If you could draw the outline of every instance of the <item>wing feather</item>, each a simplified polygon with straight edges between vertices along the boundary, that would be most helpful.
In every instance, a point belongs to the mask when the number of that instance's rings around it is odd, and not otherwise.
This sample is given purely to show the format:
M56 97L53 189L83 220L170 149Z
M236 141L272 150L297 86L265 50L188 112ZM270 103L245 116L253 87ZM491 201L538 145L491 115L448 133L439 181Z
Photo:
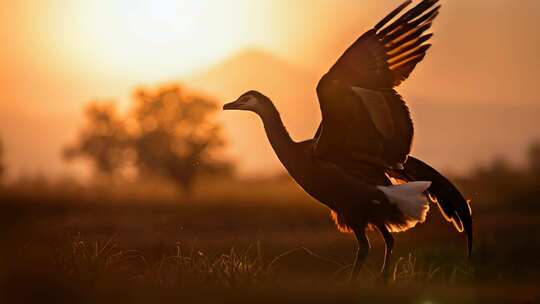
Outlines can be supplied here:
M390 108L386 102L385 97L383 93L379 91L366 89L358 87L353 87L352 89L361 99L366 107L375 126L379 133L386 138L390 138L394 135L395 129L391 114Z
M377 23L373 28L362 35L348 48L319 82L317 89L323 120L317 132L315 145L316 155L351 166L351 160L360 155L378 158L391 166L403 164L410 152L414 130L408 107L394 88L410 76L415 68L424 58L431 45L428 40L434 35L428 32L439 12L440 5L436 5L439 0L422 0L406 12L406 8L414 1L407 0Z
M390 25L380 31L379 34L383 36L389 34L398 29L406 24L410 21L419 16L438 2L438 0L424 0L417 5L399 18Z
M386 25L387 23L395 17L409 5L412 3L412 0L407 0L397 8L395 9L389 14L379 22L376 24L374 28L378 30L379 29Z
M397 57L404 53L415 49L424 45L423 43L428 41L433 35L434 34L430 33L422 36L415 40L405 43L401 46L392 50L388 51L388 56L393 59L395 57Z

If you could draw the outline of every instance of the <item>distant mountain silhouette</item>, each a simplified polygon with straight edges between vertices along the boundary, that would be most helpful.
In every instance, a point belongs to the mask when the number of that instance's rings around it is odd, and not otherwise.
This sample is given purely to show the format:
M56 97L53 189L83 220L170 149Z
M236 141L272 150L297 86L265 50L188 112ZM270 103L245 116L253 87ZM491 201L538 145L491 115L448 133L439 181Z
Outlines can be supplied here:
M303 139L313 135L320 120L320 116L315 89L319 76L301 67L294 65L279 57L259 49L251 49L244 50L203 71L183 79L189 86L218 98L220 104L233 100L246 91L253 89L257 90L271 98L277 106L290 133L296 139ZM240 161L241 171L248 172L274 173L281 167L267 142L262 126L253 113L242 113L228 112L219 114L224 126L226 135L230 138L230 150L235 158Z

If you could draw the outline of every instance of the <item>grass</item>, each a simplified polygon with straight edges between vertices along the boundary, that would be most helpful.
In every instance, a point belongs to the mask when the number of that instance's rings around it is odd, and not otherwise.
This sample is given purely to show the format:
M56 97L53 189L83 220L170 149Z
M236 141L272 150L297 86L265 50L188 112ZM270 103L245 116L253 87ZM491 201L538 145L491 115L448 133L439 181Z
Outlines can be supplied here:
M140 251L120 249L113 236L103 243L84 240L78 235L64 243L63 247L56 246L52 261L58 269L56 275L69 283L67 288L92 299L104 301L109 293L131 294L153 302L158 293L183 302L225 299L232 302L251 302L254 298L263 303L272 303L285 300L299 300L329 302L340 299L347 303L365 300L380 303L393 303L398 300L402 303L451 303L458 298L458 303L475 303L487 299L491 301L516 299L516 294L512 297L495 293L486 286L475 281L473 265L437 265L423 261L411 253L397 258L392 264L393 279L387 287L381 282L377 272L372 269L365 270L360 282L351 285L347 279L351 264L344 264L322 256L306 248L298 248L286 251L272 258L266 258L260 244L255 244L242 249L230 248L227 252L207 254L193 247L186 248L180 243L170 245L175 248L174 254L154 259L144 256ZM299 253L316 261L333 265L326 275L308 279L304 276L295 276L294 271L285 272L279 271L283 261L290 268L287 258ZM529 287L519 288L513 287L515 291L535 293ZM268 294L280 291L282 297ZM524 299L532 299L533 295L524 294ZM266 299L257 298L259 294L267 295ZM84 293L79 290L80 286L84 286Z
M175 246L176 250L175 254L162 257L153 261L136 250L120 250L112 237L102 244L98 242L86 242L78 236L66 242L67 246L54 247L51 261L57 268L58 274L72 280L94 285L104 278L111 276L121 276L124 281L133 280L153 285L186 287L193 284L220 285L228 287L249 286L262 282L271 273L270 264L264 263L260 250L251 246L243 250L238 251L233 247L227 252L214 256L208 255L203 252L192 247L186 250L179 242Z
M466 263L462 265L456 265L452 264L446 265L438 265L430 263L429 264L420 262L418 260L411 252L407 257L399 257L393 268L393 272L392 281L400 284L417 283L430 284L430 283L453 284L458 282L471 281L474 279L474 267Z
M58 275L78 284L89 286L96 286L101 282L113 277L124 282L130 281L142 284L166 287L184 288L202 286L208 287L215 286L230 288L252 288L258 286L278 284L283 277L283 272L278 271L285 265L291 268L286 259L298 253L315 261L321 262L334 266L327 270L327 276L321 276L318 280L344 285L348 284L348 274L352 266L322 256L305 247L288 250L272 258L265 258L260 244L251 245L242 249L230 248L227 252L208 254L193 247L186 248L180 243L175 243L175 253L155 259L147 258L138 250L119 248L114 236L103 242L88 242L78 235L61 244L55 244L52 248L51 263L55 265ZM410 253L405 257L399 257L391 266L393 277L389 284L397 286L439 284L455 284L469 280L473 277L471 270L453 265L441 266L431 264L427 265L420 262ZM364 284L380 284L380 274L369 266L362 277Z
M388 287L378 280L385 246L375 231L367 232L373 247L358 283L348 284L348 277L356 247L353 236L338 233L329 218L327 210L287 184L253 184L245 196L233 185L235 194L221 195L220 184L210 193L176 201L174 193L140 196L125 190L122 194L73 188L69 191L31 189L12 189L0 191L0 300L4 303L209 303L305 303L537 303L540 298L537 288L540 265L536 255L540 247L537 236L540 231L540 215L530 212L526 213L503 211L475 204L475 246L472 261L466 261L465 239L439 216L436 208L432 208L427 222L409 232L397 234L394 256L391 262L392 279ZM276 202L277 189L286 189Z

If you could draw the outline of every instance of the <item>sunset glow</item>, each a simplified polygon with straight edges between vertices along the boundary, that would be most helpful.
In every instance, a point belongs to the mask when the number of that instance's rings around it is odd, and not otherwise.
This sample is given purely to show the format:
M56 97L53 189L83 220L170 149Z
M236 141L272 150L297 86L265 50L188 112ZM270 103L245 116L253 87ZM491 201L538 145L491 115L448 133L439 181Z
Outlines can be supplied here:
M66 43L66 55L84 64L86 68L92 69L92 64L105 65L110 69L129 75L135 73L139 74L143 80L178 76L211 63L254 41L255 32L247 25L248 7L241 2L234 3L211 1L167 1L79 1L72 5L67 16L65 9L53 10L51 16L53 27L51 34L60 36Z

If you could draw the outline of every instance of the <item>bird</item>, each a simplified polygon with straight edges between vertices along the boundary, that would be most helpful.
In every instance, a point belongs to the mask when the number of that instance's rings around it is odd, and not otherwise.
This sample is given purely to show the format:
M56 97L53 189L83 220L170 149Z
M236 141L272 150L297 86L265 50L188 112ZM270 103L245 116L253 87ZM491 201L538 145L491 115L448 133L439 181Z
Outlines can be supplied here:
M390 270L389 263L394 246L393 233L409 230L425 220L431 203L437 204L444 218L453 224L457 231L466 235L468 258L472 255L473 235L473 223L470 203L450 180L425 162L411 155L414 127L409 109L403 98L396 89L425 57L433 34L429 31L441 8L438 0L423 0L411 7L413 0L407 0L395 9L350 45L317 84L316 90L322 118L313 138L301 141L294 141L287 131L273 102L266 95L254 90L249 90L234 101L223 105L223 110L241 110L254 112L260 117L267 137L276 155L286 170L305 192L329 208L333 219L339 231L354 234L358 246L350 275L350 281L356 281L372 246L365 232L372 228L379 231L385 243L385 253L380 276L388 284Z

